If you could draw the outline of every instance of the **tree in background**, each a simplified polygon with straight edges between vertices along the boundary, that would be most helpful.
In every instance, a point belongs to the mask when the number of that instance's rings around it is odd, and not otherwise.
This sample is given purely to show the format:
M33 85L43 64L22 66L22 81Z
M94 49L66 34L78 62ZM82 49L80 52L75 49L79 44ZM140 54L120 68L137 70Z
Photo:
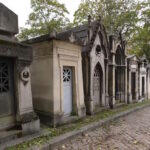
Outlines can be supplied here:
M79 6L78 10L75 12L74 17L74 24L76 25L83 24L87 22L87 16L90 15L91 15L92 19L95 20L100 16L101 16L105 26L108 29L106 30L110 30L112 27L114 32L120 31L127 34L131 33L134 28L135 28L136 24L138 21L138 15L141 8L139 8L139 2L138 4L137 0L83 0Z
M141 13L139 19L140 17L140 22L141 24L134 33L132 39L129 41L129 45L131 45L130 51L129 52L133 54L133 53L139 55L137 56L142 56L143 54L147 54L146 55L150 62L150 2L147 3L145 3L145 8L141 10Z
M145 1L139 0L82 0L82 1L78 8L74 14L74 26L79 25L87 23L87 16L90 15L94 22L100 15L106 28L108 32L112 29L114 33L116 33L120 32L125 34L126 35L126 39L128 43L129 53L135 53L139 55L139 56L145 53L150 55L149 49L149 45L146 44L149 43L149 25L146 20L148 20L149 17L150 19L149 12L150 8L149 5L150 1L149 0Z
M64 16L69 13L64 4L60 4L57 0L31 0L31 7L33 11L30 13L29 18L26 23L29 27L30 28L21 28L21 32L18 36L19 39L22 40L29 39L29 38L38 36L49 33L54 29L60 30L65 27L68 22L69 24L69 19Z
M91 14L93 21L97 19L101 16L108 33L111 29L115 33L121 32L125 34L128 44L128 52L132 54L134 53L140 56L146 54L150 61L150 24L149 20L150 16L150 0L93 0L82 0L78 8L74 14L74 20L72 24L69 20L65 15L69 13L68 12L64 4L60 4L57 0L31 0L31 7L33 11L29 16L27 24L30 28L21 28L21 32L18 36L19 40L23 40L38 36L49 33L54 29L56 29L59 31L64 28L68 29L75 26L87 23L87 16Z

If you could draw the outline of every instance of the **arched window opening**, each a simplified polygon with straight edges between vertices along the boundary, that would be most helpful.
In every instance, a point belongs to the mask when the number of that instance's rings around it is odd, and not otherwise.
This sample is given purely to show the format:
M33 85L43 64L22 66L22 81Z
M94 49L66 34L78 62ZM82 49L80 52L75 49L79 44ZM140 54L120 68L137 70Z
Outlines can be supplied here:
M103 82L103 76L102 69L99 63L95 66L93 80L93 93L94 105L97 106L101 106L102 104L102 98L103 86L102 88Z
M97 45L96 50L96 55L100 54L101 52L101 46L99 45Z
M116 60L116 65L122 65L122 55L120 49L117 49L116 53L115 62Z

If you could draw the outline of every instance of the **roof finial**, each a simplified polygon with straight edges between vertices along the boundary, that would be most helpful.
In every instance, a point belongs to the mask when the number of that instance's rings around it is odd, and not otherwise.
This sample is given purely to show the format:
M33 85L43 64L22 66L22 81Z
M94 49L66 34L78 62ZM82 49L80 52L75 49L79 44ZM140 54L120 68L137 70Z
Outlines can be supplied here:
M57 35L57 30L54 28L50 33L50 37L56 37Z

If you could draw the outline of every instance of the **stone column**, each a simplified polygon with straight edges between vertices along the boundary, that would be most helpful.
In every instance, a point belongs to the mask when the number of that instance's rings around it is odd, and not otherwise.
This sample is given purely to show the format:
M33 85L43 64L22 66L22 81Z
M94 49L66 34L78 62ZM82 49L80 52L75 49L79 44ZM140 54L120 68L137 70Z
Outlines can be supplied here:
M148 84L148 99L150 99L150 71L148 67L147 76L148 82L147 80Z
M124 95L126 105L127 103L127 60L125 60L125 83L124 81L125 85L125 90L124 93L125 91Z
M129 65L129 70L128 74L129 72L128 77L128 103L131 103L132 101L131 87L131 69Z
M142 93L141 86L141 77L140 68L139 66L139 70L138 77L139 77L138 84L139 96L139 101L142 97Z
M148 75L148 69L146 69L146 99L148 99L148 82L149 84Z
M106 69L105 74L105 82L106 80L105 85L106 83L105 90L105 105L108 106L109 105L109 101L108 88L108 60L106 58L105 63L105 68L106 66L105 71Z
M87 66L88 69L86 73L88 74L88 85L86 86L88 86L87 101L87 114L92 115L94 114L94 106L93 101L91 95L91 61L90 56L91 55L87 54L88 60L88 68Z
M136 82L135 80L136 86L135 84L136 88L135 86L136 90L135 88L136 96L136 101L138 102L139 93L138 92L138 70L136 70Z
M144 83L145 81L144 93L144 97L146 100L147 96L147 77L145 72L145 78L143 79L145 79Z
M32 100L31 83L31 76L29 66L30 68L30 62L19 60L17 60L16 63L16 72L15 76L16 82L16 90L17 106L18 104L17 111L17 119L18 123L22 126L22 129L24 133L28 133L35 132L39 131L40 127L38 116L34 113Z
M115 55L116 54L112 53L112 64L109 64L109 104L110 108L112 108L113 110L115 103Z

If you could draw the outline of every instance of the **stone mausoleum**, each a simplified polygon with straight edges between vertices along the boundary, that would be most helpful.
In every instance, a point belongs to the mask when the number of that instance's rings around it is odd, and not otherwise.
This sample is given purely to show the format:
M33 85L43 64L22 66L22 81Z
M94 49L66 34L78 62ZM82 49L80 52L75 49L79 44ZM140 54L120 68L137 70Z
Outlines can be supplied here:
M89 16L88 20L88 24L79 26L60 33L53 31L52 33L45 35L26 41L26 43L31 44L33 48L33 63L31 68L32 72L32 84L34 108L40 115L42 119L49 116L49 120L53 125L58 124L64 121L67 115L71 118L72 114L75 114L79 116L85 116L85 110L88 114L92 114L97 111L101 110L101 107L108 107L109 105L113 108L116 102L120 102L127 103L127 62L125 48L125 41L121 34L116 35L112 34L109 35L106 33L104 25L102 23L101 19L91 22L91 17Z
M86 111L84 101L83 85L82 66L82 58L81 54L82 50L82 44L78 38L72 32L68 31L57 34L54 30L52 33L26 41L27 43L32 45L33 49L33 61L31 69L32 77L32 84L33 98L34 108L39 115L41 120L53 126L64 123L73 119L74 119L74 116L78 116L78 118L84 117L86 115Z
M84 25L78 26L69 30L74 33L78 39L79 38L83 45L82 50L82 65L83 73L84 93L84 97L86 108L87 114L92 114L97 111L101 110L101 107L106 107L110 105L113 109L115 103L121 102L126 103L127 101L127 68L126 59L125 40L121 34L107 34L104 26L101 19L91 22L91 18L89 15L88 19L88 23Z
M130 55L127 57L128 67L128 77L127 75L128 81L128 103L141 101L145 99L149 99L150 97L150 87L149 80L150 82L149 66L148 61L145 56L139 58L135 55Z
M31 78L30 67L32 60L32 49L30 46L23 44L19 43L16 39L14 35L18 33L18 19L17 15L1 3L0 4L0 130L8 129L13 127L15 126L19 126L21 127L23 132L34 132L39 130L39 120L33 109L32 99L31 82Z
M45 35L26 41L26 43L31 44L33 48L34 58L31 70L32 70L32 83L34 107L39 114L43 115L42 120L45 116L49 116L49 121L54 125L63 122L67 117L71 118L72 114L80 116L85 116L85 112L91 115L99 111L104 107L108 107L112 108L123 103L128 103L141 100L147 98L149 85L147 81L149 81L148 68L147 66L148 62L145 58L139 58L126 55L126 41L124 35L120 32L116 33L110 32L108 34L100 18L92 23L90 15L88 18L87 24L78 26L65 31L58 33L55 31L49 34Z

